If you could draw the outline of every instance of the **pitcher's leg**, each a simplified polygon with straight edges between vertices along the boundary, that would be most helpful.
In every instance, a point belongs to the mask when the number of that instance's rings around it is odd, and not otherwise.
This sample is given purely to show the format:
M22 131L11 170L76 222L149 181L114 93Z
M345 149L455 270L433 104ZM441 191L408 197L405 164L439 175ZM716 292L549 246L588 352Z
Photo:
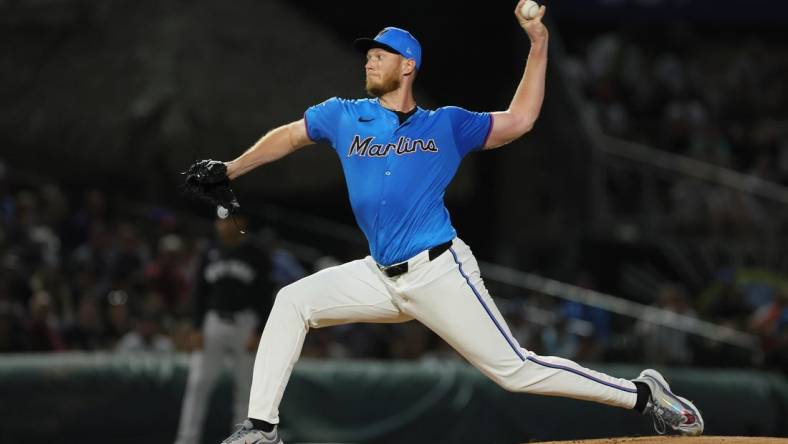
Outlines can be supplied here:
M399 302L401 309L410 314L438 334L481 371L507 390L588 400L626 408L633 408L637 397L637 389L631 381L606 375L583 367L564 358L538 356L520 347L511 334L507 325L485 288L476 262L467 246L459 241L448 252L430 264L438 278L430 281L427 285L416 285L409 283L403 287L403 300Z
M393 303L388 290L381 280L373 261L369 258L326 269L298 281L282 289L278 294L262 335L255 360L249 407L249 417L278 424L278 409L285 387L300 353L308 329L355 322L404 322L412 318L400 312Z

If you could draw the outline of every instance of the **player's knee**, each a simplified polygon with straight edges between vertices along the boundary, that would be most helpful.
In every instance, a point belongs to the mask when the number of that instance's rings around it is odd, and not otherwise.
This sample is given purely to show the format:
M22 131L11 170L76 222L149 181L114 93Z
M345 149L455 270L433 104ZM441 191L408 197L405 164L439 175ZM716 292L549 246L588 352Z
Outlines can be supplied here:
M503 375L498 375L492 379L502 388L507 391L514 392L519 392L523 391L523 387L513 378L507 377Z
M503 389L512 392L529 392L528 382L517 376L521 369L519 366L512 366L510 367L500 368L496 369L494 373L490 375L490 378Z
M302 313L304 304L302 293L298 291L294 284L291 284L280 289L277 294L274 303L274 310L286 308L289 309L294 309L300 313Z
M274 305L292 305L297 303L297 294L292 287L292 285L288 285L280 289L277 293L275 298Z

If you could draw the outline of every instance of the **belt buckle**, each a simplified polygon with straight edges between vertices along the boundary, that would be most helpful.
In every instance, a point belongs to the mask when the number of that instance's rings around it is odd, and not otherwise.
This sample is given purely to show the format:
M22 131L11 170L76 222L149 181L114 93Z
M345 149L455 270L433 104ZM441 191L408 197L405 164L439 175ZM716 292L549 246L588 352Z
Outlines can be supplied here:
M404 262L400 263L387 266L382 266L378 264L379 269L385 274L389 277L394 277L406 273L408 270L408 262Z

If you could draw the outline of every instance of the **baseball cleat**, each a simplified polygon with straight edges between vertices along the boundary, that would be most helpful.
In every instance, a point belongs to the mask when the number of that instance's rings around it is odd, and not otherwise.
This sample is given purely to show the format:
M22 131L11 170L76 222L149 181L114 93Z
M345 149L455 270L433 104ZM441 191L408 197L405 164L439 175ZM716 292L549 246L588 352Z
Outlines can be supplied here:
M222 444L284 444L280 438L278 432L278 426L274 426L274 429L270 432L264 432L260 430L254 429L252 423L247 419L240 425L239 429L221 443Z
M655 429L660 434L665 434L668 426L684 435L690 435L694 436L702 434L704 429L704 422L700 412L693 403L686 399L672 393L668 384L664 378L657 370L647 369L640 373L639 377L632 381L646 383L651 391L651 395L644 412L651 413Z

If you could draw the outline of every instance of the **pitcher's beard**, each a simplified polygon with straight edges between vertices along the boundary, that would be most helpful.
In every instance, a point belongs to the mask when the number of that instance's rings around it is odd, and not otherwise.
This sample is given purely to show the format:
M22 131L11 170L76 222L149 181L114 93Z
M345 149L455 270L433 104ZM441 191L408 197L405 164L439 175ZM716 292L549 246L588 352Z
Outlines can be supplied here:
M396 90L400 87L401 83L398 77L391 76L390 78L386 78L379 82L374 84L367 78L366 85L366 92L370 95L378 98L388 93Z

